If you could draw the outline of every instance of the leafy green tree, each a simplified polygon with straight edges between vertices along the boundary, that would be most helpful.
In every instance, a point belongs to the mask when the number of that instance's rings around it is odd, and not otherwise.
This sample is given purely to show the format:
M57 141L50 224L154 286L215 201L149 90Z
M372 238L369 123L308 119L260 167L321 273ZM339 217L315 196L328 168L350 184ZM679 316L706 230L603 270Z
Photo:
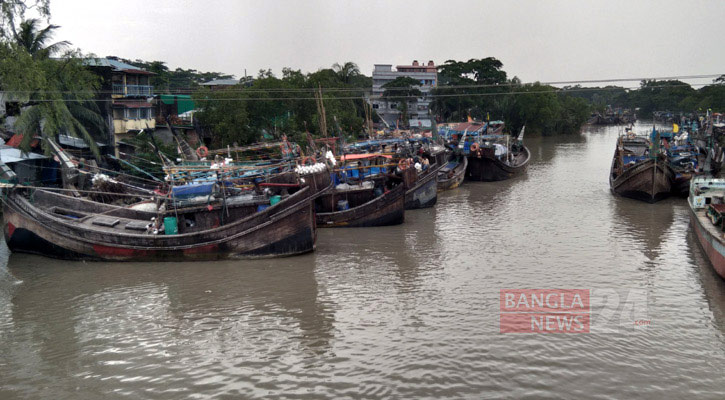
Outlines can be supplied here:
M36 133L45 138L54 138L59 133L65 133L84 139L89 145L92 151L98 154L96 143L97 138L104 137L105 125L93 100L95 90L99 89L99 81L97 76L85 68L81 55L76 52L67 52L59 59L33 57L24 47L14 43L1 43L0 48L0 81L4 90L11 94L20 104L21 110L14 127L17 132L24 135L20 148L27 150ZM43 140L45 151L50 150ZM92 133L97 133L96 139Z
M201 111L196 113L195 117L203 128L209 130L212 134L212 145L217 148L235 144L244 145L256 141L256 132L250 129L248 115L245 102L238 100L239 93L232 91L214 91L204 88L194 93L193 98L196 104L200 105Z
M382 97L389 102L396 102L401 112L401 117L403 124L408 125L408 117L409 103L417 104L417 100L422 94L419 88L421 84L420 81L410 77L399 77L381 86L384 90Z
M28 1L16 0L0 0L0 87L20 104L21 112L14 124L14 130L24 135L19 148L27 151L35 135L45 138L53 138L61 132L84 139L94 153L99 154L93 133L104 138L105 127L97 106L93 100L94 92L99 86L99 78L84 67L81 54L74 50L60 55L59 59L52 59L69 43L63 42L48 44L57 26L51 25L40 29L38 19L23 20L24 12L33 7L44 17L49 17L49 0ZM51 150L44 140L42 145L47 153Z
M372 79L359 73L347 62L342 69L336 67L323 69L307 74L291 68L283 68L281 77L276 77L271 70L261 70L255 79L226 90L200 90L194 95L201 110L197 115L197 120L214 135L214 146L234 143L243 144L260 140L272 135L278 139L284 134L289 138L303 144L307 142L305 130L316 136L321 136L319 114L313 94L320 90L327 117L328 135L355 135L362 130L364 118L363 94L372 87Z

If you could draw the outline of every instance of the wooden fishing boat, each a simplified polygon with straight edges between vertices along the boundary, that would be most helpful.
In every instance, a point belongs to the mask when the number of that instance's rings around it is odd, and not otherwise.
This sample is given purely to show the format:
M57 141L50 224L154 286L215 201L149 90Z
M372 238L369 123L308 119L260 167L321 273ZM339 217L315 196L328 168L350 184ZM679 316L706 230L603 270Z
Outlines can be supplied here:
M524 173L530 160L530 151L523 143L523 127L517 139L511 140L509 135L479 135L472 143L463 145L468 158L468 164L466 174L467 179L475 181L499 181L509 179Z
M406 189L405 196L405 210L419 209L433 207L437 202L437 178L438 172L442 166L434 164L424 171L419 171L414 167L408 168L402 171L404 185Z
M362 188L342 191L342 190L333 189L318 200L319 207L316 216L317 226L321 228L348 227L367 227L396 225L404 222L405 200L405 187L401 184L378 196L374 192L374 188ZM340 210L336 207L340 201L348 201L349 208Z
M433 207L437 202L437 181L438 173L444 165L445 149L440 146L431 146L426 150L419 148L417 152L419 154L414 158L398 159L398 169L402 177L406 189L405 210L419 209Z
M667 161L674 174L671 188L672 194L681 197L687 197L689 193L690 180L701 172L698 167L699 162L698 157L698 151L696 147L689 145L681 145L679 146L673 146L667 149Z
M725 190L725 179L718 179L702 177L696 177L691 180L690 192L688 199L688 203L690 210L690 217L697 239L711 264L720 277L725 278Z
M314 204L315 196L325 192L313 193L313 187L294 183L263 182L265 195L242 195L206 201L203 205L166 198L167 207L148 211L133 207L105 204L45 190L24 189L21 185L8 190L3 209L4 217L4 235L9 248L15 252L26 252L67 259L134 261L172 261L289 256L314 250L316 238Z
M439 170L437 180L437 189L439 192L456 188L461 185L464 179L468 161L467 157L452 154L448 162Z
M395 155L392 159L397 165L396 173L402 177L406 189L405 210L433 207L437 201L437 179L438 171L443 167L445 158L445 148L432 142L429 138L419 137L421 138L394 138L364 141L348 146L348 150L355 151L378 152L385 155L387 151L392 151Z
M318 227L364 227L394 225L402 223L404 218L406 187L401 179L389 171L396 166L391 163L392 156L376 153L367 154L351 154L341 157L341 165L333 174L335 187L321 194L316 201L316 219Z
M664 157L659 153L657 145L653 147L646 138L631 135L619 137L611 166L609 181L611 189L615 194L626 197L654 203L670 195L674 173Z

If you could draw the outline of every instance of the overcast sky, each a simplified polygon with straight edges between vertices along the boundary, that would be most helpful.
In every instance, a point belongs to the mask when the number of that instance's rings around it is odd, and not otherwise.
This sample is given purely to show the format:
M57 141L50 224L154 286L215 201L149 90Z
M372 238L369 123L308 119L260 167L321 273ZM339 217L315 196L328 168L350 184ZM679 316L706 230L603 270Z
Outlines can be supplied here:
M443 62L449 59L463 60L492 56L501 60L509 76L517 75L525 82L646 77L725 73L725 52L722 47L725 36L725 1L612 1L549 1L377 0L337 1L247 0L125 0L121 2L92 0L51 0L52 22L61 26L55 40L70 40L74 46L99 56L116 55L124 58L166 61L169 66L221 72L242 76L245 68L250 76L262 68L271 68L276 74L287 66L307 72L328 67L336 62L354 61L369 76L375 63L408 64L413 60Z

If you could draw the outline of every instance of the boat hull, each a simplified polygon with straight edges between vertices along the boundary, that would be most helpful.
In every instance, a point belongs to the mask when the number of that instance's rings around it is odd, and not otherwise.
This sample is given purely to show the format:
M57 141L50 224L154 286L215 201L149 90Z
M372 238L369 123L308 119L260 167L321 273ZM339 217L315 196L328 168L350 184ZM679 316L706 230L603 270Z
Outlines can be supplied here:
M405 210L419 209L433 207L437 202L437 175L440 168L436 168L430 170L430 171L418 179L410 189L406 191L405 198Z
M307 188L303 192L249 217L197 233L170 235L135 234L100 230L72 221L68 221L34 206L17 193L10 194L4 206L4 236L11 251L37 254L58 258L78 260L147 261L174 261L277 257L288 256L314 251L316 236L314 206Z
M693 174L691 173L676 173L672 183L671 189L672 195L683 198L687 198L689 194L690 182L692 178Z
M317 227L322 228L359 227L367 227L397 225L404 223L405 199L405 190L403 185L401 184L386 193L359 206L351 208L347 210L330 212L317 212L316 217ZM333 189L332 193L327 194L319 200L326 201L335 204L335 193Z
M710 263L721 278L725 279L725 244L716 237L716 233L707 228L705 224L710 223L706 216L697 214L699 213L690 205L690 217L698 242L705 253Z
M614 172L610 173L610 186L612 191L616 194L625 197L652 203L656 202L668 197L671 193L674 174L670 167L665 162L648 159L624 170L621 175L615 176Z
M461 185L464 180L467 167L468 163L467 157L462 157L462 161L453 169L451 177L445 176L441 177L440 174L437 180L437 188L438 192L455 189Z
M466 172L466 179L473 181L485 181L485 182L506 180L521 175L526 171L528 163L530 159L530 153L527 147L523 146L523 156L522 160L514 165L510 165L501 161L497 157L484 154L480 156L472 155L468 155L468 164Z

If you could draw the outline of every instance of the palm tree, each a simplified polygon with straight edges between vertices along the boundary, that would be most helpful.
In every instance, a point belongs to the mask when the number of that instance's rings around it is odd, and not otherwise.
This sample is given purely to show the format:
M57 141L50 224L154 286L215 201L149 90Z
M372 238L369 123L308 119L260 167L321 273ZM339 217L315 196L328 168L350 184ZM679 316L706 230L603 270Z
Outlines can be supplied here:
M336 73L342 82L346 83L350 83L350 79L355 76L360 75L360 70L358 66L353 62L347 62L342 65L338 63L333 64L332 68Z
M34 136L39 135L44 138L53 138L57 135L63 133L84 139L94 153L98 154L98 148L91 132L95 131L103 135L107 129L94 98L96 90L99 86L99 78L85 68L81 55L77 52L65 52L60 59L49 58L70 44L65 41L48 44L58 26L51 25L39 30L39 21L34 18L21 22L20 28L14 35L14 42L2 43L0 47L0 80L4 89L9 93L14 93L21 106L21 112L14 124L14 130L24 135L20 148L27 151ZM43 147L49 152L49 148L43 140Z
M19 31L15 33L15 39L16 43L27 51L27 52L35 57L46 58L53 54L61 51L72 43L66 41L62 41L47 45L45 44L52 38L55 30L60 27L56 25L49 25L43 29L39 29L39 19L29 19L21 22Z

